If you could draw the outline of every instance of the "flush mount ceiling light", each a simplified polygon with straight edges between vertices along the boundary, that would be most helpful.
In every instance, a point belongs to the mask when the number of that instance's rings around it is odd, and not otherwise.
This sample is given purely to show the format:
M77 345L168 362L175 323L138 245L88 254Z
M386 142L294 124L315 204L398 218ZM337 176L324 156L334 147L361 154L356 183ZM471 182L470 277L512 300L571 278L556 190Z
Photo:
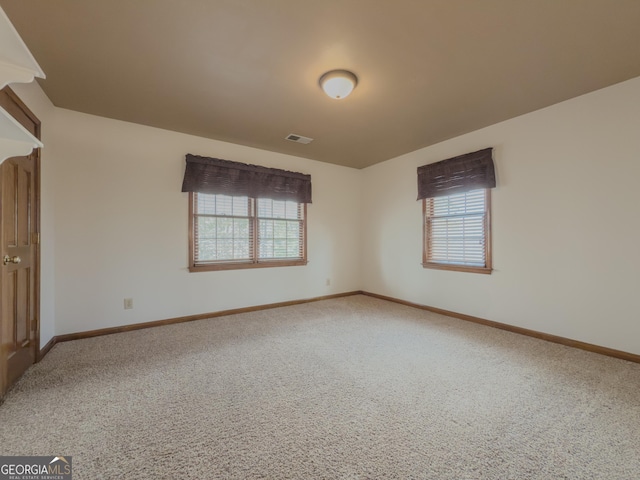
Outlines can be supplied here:
M346 97L350 94L357 84L357 77L352 72L345 70L332 70L322 75L319 80L319 84L328 96L335 99L342 99Z

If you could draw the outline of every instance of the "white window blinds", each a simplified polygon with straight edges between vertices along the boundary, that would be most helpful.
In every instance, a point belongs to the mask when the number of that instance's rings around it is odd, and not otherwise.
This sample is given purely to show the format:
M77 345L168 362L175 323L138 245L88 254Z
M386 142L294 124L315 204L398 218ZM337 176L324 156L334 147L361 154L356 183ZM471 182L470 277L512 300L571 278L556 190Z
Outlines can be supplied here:
M488 250L487 245L488 233L488 190L482 189L477 189L466 192L445 196L425 199L425 237L426 241L425 258L425 264L433 263L474 267L486 267Z
M306 264L306 204L288 200L278 200L218 194L192 193L191 244L192 257L190 269L201 269L208 267L215 269L245 268L254 266L301 265Z

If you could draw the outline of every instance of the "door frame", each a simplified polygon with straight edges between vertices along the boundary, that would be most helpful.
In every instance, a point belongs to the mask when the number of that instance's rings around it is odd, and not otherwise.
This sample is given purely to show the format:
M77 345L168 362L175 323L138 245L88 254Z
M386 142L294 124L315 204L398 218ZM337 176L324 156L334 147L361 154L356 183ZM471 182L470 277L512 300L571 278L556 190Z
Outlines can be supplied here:
M41 243L40 238L41 222L41 152L38 148L31 152L35 154L35 176L34 180L35 216L33 220L33 233L37 235L37 241L33 259L35 271L34 288L35 322L33 362L38 363L42 359L40 344L40 282L41 276L40 267ZM37 138L41 139L41 122L37 117L24 103L8 85L0 91L0 106L11 115L25 128ZM7 365L3 353L0 356L0 401L10 386L5 384ZM0 215L0 222L3 221Z

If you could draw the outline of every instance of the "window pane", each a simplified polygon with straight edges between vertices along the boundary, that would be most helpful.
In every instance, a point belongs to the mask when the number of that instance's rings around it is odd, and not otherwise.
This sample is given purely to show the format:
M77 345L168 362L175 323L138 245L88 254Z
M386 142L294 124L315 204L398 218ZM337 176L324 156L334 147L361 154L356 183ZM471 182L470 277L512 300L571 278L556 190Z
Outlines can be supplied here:
M249 243L248 239L244 239L240 240L234 240L234 252L233 259L250 259Z
M272 216L275 218L283 218L285 217L286 207L285 202L281 201L276 201L272 200L272 212L273 210Z
M233 239L218 239L217 243L216 260L229 260L233 259Z
M287 237L290 238L297 238L300 236L301 232L300 228L301 226L300 222L295 221L297 222L287 222Z
M287 234L287 222L285 221L273 221L273 234L274 238L285 238L286 240Z
M266 217L270 218L273 217L273 200L267 199L257 199L257 217Z
M224 195L216 195L216 215L224 215L233 216L233 197L228 196Z
M272 239L260 239L259 244L259 258L264 259L274 258L274 243Z
M298 219L301 217L300 210L300 206L297 202L293 202L289 201L287 202L286 203L286 211L285 218L290 219Z
M194 240L195 262L208 262L240 260L251 260L251 219L247 218L249 214L249 199L245 197L237 197L196 193L195 201Z
M297 240L287 240L287 257L293 258L300 257L301 255L300 246L300 242Z
M259 228L259 236L260 238L265 239L273 238L274 234L273 227L273 221L265 220L260 220L259 223L260 227Z
M234 239L243 239L248 240L250 237L250 226L249 219L234 219L233 225L234 233Z
M430 199L433 203L433 216L439 216L456 215L474 213L484 213L485 205L485 189L480 189L464 193Z
M289 219L301 219L301 205L294 201L285 201L266 199L257 199L258 217L266 218Z
M217 217L217 226L216 233L218 239L233 239L233 219L231 218Z
M303 208L297 202L266 199L257 199L259 243L259 259L302 258L302 244L303 240L302 217Z
M215 208L216 200L215 195L200 194L196 193L196 212L200 214L215 214Z
M300 222L296 220L267 220L259 219L259 258L301 258L301 247L302 239L301 235L302 231Z
M198 245L196 253L196 261L210 261L216 259L216 239L201 239Z
M247 197L232 197L233 209L233 216L249 216L249 202Z
M248 207L249 203L247 197L238 197L223 195L219 195L196 193L197 202L196 203L196 210L198 214L207 215L249 216L249 212Z
M274 248L273 252L275 258L286 258L287 254L287 246L286 239L275 239L274 242Z
M216 235L216 218L206 217L198 217L197 222L197 230L199 238L204 239L215 239Z

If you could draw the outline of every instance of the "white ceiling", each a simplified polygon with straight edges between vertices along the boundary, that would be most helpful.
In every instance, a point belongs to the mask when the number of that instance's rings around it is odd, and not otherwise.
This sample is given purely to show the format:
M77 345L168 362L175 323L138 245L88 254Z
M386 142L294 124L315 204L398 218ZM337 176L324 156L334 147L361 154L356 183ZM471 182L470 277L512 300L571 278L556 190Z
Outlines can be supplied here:
M1 5L48 76L40 84L56 106L352 167L360 168L640 75L640 0L323 0L0 0ZM317 79L329 69L347 68L359 76L359 84L350 97L337 101L324 96ZM283 140L289 132L314 138L307 146Z

